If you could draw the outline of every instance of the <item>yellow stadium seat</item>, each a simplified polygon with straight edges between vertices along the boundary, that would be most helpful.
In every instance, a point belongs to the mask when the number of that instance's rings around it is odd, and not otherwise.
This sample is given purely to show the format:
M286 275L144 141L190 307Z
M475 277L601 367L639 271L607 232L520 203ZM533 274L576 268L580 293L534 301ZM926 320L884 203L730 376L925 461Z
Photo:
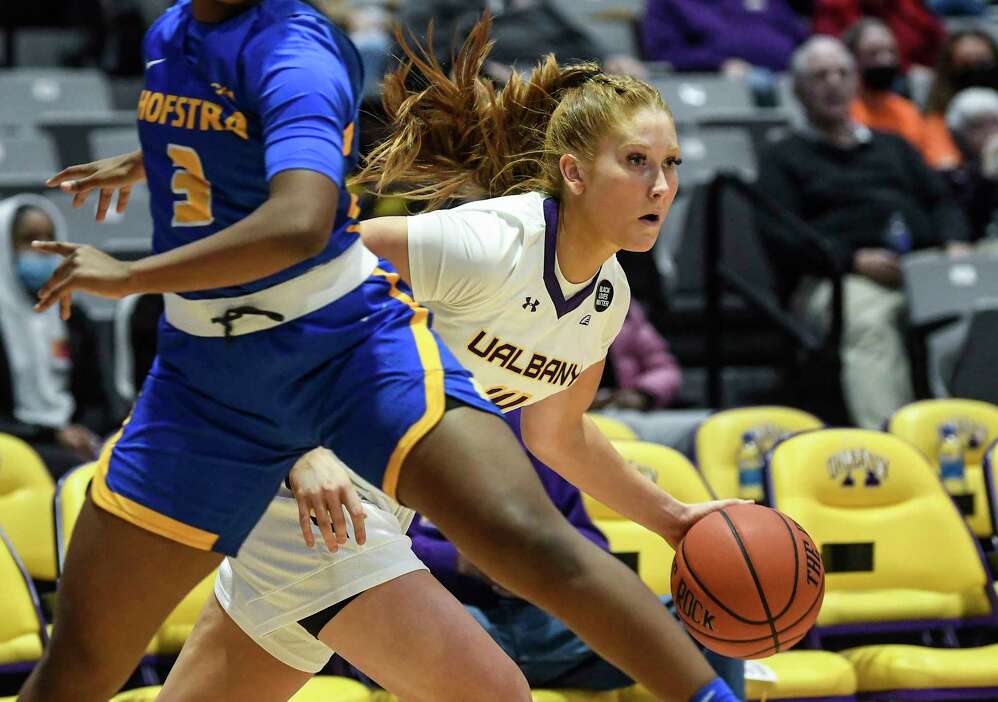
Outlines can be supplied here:
M358 681L347 678L335 676L322 675L311 678L288 702L370 702L372 698L371 691Z
M147 654L170 656L177 654L193 628L204 605L212 593L216 573L212 572L192 590L177 606L166 619L146 649ZM64 561L66 550L77 518L84 503L96 467L96 463L89 463L73 470L63 476L58 485L55 498L55 510L56 548L60 571Z
M161 686L147 686L133 689L122 692L112 698L110 702L153 702L161 690Z
M637 435L628 425L617 419L596 413L589 413L586 415L596 425L607 439L614 440L637 440Z
M0 434L0 528L5 530L30 575L37 580L55 580L56 574L55 545L51 515L51 507L54 490L54 483L42 460L32 447L22 440L10 435Z
M782 406L763 406L726 410L713 414L700 425L695 436L696 463L719 498L740 497L737 457L742 444L742 436L749 431L754 432L758 438L761 450L766 451L783 435L820 428L824 425L818 418L804 411Z
M57 485L54 501L54 524L58 569L60 574L64 563L66 547L85 499L96 468L96 463L89 463L80 466L64 474Z
M845 650L841 653L852 664L863 692L874 692L906 690L960 690L968 696L979 699L998 699L998 676L995 671L998 658L998 644L975 648L951 649L929 649L918 646L892 645L865 646Z
M41 613L38 597L31 580L7 536L0 529L0 592L4 593L0 601L0 672L27 672L42 655L43 646L47 643L47 635Z
M42 459L32 447L20 438L6 434L0 434L0 496L17 490L29 487L53 487L53 481Z
M990 605L983 592L988 577L975 544L925 457L907 442L887 433L854 429L821 430L792 437L779 444L771 454L769 465L774 505L803 525L822 549L827 571L826 594L817 625L828 626L875 621L887 622L917 619L954 619L990 613Z
M850 662L839 654L827 651L793 650L755 661L751 664L764 666L772 676L771 682L765 682L746 675L746 699L751 701L760 700L806 700L810 698L846 700L855 698L857 690L857 677Z
M583 495L584 506L596 525L607 537L611 551L635 569L643 581L658 595L670 594L670 574L674 552L664 539L643 527L626 519L603 504L587 495ZM712 499L711 493L703 478L686 458L675 450L649 442L633 441L612 441L613 445L630 464L678 499L685 502L698 502Z
M771 452L768 468L774 506L801 523L821 550L826 570L826 594L818 620L818 636L834 633L876 634L913 626L949 631L967 621L992 623L993 596L989 598L990 581L976 544L925 456L905 440L887 433L855 429L828 429L797 435L784 440ZM919 681L904 682L910 655L895 654L889 646L864 646L863 667L856 666L858 694L873 691L879 681L890 680L904 690L919 689ZM973 656L980 670L972 685L965 682L959 668L948 665L954 650L916 647L920 664L939 673L932 683L945 688L975 688L982 681L998 690L998 657Z
M982 467L986 448L998 435L998 406L981 401L957 399L934 399L912 403L901 408L887 422L888 431L905 439L918 448L938 470L938 454L941 441L940 430L943 424L950 423L955 425L965 447L965 465L967 489L965 494L955 496L973 533L980 538L989 538L995 535L993 520L994 505L985 483Z
M22 488L0 496L0 528L5 530L32 578L39 580L52 581L56 580L56 554L52 515L52 501L55 487L50 486Z

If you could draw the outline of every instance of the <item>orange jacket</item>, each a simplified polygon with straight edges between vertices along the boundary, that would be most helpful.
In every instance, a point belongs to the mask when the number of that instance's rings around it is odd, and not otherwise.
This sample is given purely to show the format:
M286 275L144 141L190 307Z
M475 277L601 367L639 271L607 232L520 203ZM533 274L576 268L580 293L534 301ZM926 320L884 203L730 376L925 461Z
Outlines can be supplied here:
M930 125L911 101L899 95L888 92L871 97L862 95L856 98L851 107L851 115L853 120L871 129L895 134L902 137L920 152L928 165L937 170L953 168L960 162L959 153L949 136L944 123L940 118Z

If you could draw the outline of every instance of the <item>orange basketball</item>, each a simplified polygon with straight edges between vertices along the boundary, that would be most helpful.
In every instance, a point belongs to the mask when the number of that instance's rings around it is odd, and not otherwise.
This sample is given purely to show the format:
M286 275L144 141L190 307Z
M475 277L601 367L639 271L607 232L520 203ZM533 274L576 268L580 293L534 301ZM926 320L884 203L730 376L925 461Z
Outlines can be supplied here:
M704 518L690 529L680 544L673 564L671 585L677 613L695 639L712 650L726 656L745 659L765 657L790 648L803 638L816 620L824 595L824 569L818 549L804 529L793 520L774 509L752 504L730 506Z

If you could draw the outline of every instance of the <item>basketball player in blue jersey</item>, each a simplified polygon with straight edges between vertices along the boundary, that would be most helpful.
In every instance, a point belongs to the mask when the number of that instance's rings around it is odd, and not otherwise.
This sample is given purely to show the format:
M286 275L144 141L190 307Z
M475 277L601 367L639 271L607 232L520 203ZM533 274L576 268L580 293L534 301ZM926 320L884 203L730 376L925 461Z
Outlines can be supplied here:
M87 248L46 248L68 258L42 295L42 308L78 289L113 296L136 291L169 291L159 357L124 434L106 451L81 528L75 537L63 595L70 614L41 673L28 684L32 699L63 699L69 682L56 667L83 647L96 671L71 670L72 684L108 695L174 601L219 561L172 540L234 555L253 522L244 516L260 494L269 498L294 460L314 444L329 448L348 465L367 512L367 543L336 562L334 570L362 563L317 611L302 607L299 619L280 627L288 603L275 592L255 638L220 618L218 601L209 602L199 627L209 635L192 639L194 671L163 692L164 699L203 698L209 689L231 698L286 699L304 680L241 670L241 658L224 655L233 646L261 646L270 651L302 650L302 636L324 635L348 659L411 699L530 699L522 677L461 607L399 547L407 506L428 516L487 575L561 617L597 650L663 699L730 700L731 694L632 571L581 537L552 506L513 435L425 327L426 310L413 304L386 262L329 302L349 270L331 279L315 275L324 265L257 291L221 298L217 290L246 284L223 256L213 258L214 269L199 266L226 242L228 256L246 257L257 277L274 273L238 243L269 240L244 225L270 206L281 171L270 173L267 116L283 123L295 110L266 108L297 70L289 61L272 86L255 84L260 103L243 111L248 136L260 135L271 190L261 206L232 227L128 267ZM672 121L653 89L638 83L617 84L591 68L563 69L548 64L532 100L577 87L576 98L605 108L608 120L630 116L641 106L651 109L655 130ZM205 26L199 12L218 3L180 3L151 29L146 49L189 44L184 34L220 32L213 46L224 52L223 37L238 37L240 23L283 7L313 17L298 1L272 0ZM639 499L639 511L674 545L696 520L726 503L684 505L631 479L619 495ZM652 187L636 174L613 191L643 201L644 213L621 209L620 246L650 247L657 231L649 218L665 216L663 185ZM110 616L75 611L97 586L97 606L111 599L94 577L112 580L120 594L125 551L131 583L142 584L144 604L127 602L128 632L110 624ZM138 167L113 158L64 174L79 199L89 188L111 189L134 182ZM176 207L212 175L187 180L193 161L188 155L165 184L145 167L153 195ZM589 385L597 367L587 355L582 367L546 359L535 375L544 382ZM568 314L588 299L599 315L612 305L612 289L588 282L550 302ZM321 70L309 67L310 81L288 92L315 98L308 106L324 115L332 111L319 98L338 94ZM163 94L160 110L181 99L150 79L140 117L145 131L155 91ZM298 169L325 178L326 160L296 147L288 159L303 158ZM480 29L467 54L472 77L485 52L487 29ZM222 108L217 136L239 138L240 122ZM201 279L163 273L177 259L200 270ZM234 71L236 88L208 75L238 99L252 71ZM302 182L308 197L293 201L304 209L316 198L340 196ZM196 124L160 113L151 126ZM218 650L198 645L216 633L229 637ZM215 288L208 297L189 294L202 278ZM189 539L191 526L216 538L209 544ZM226 56L246 55L264 29ZM143 158L163 147L143 133ZM101 537L107 557L87 570ZM97 654L111 646L116 666L104 665ZM597 138L608 126L599 119L584 136ZM194 73L213 64L204 58L187 64ZM564 226L581 212L573 206L564 209ZM598 475L579 481L600 493ZM353 533L358 543L360 515L353 509ZM186 214L198 223L205 221L203 209ZM212 184L208 192L214 202L225 195ZM305 138L326 132L313 124ZM228 526L236 521L243 530L234 536ZM407 336L390 322L402 319ZM175 211L170 230L181 227ZM462 112L447 104L451 119ZM528 375L540 361L528 359ZM270 46L269 61L282 56ZM332 263L351 255L349 246ZM349 127L334 119L340 134Z

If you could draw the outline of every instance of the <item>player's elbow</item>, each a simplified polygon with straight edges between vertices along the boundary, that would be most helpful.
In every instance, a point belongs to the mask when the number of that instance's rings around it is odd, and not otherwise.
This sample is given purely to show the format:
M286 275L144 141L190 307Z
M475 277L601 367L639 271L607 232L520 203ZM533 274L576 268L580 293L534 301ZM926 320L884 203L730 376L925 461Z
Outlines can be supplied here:
M304 210L292 214L287 221L287 239L289 244L303 260L318 255L325 249L330 237L333 223L331 213Z
M562 442L556 433L547 428L541 426L537 423L523 422L521 426L521 435L525 446L532 454L545 464L557 463L562 453Z

